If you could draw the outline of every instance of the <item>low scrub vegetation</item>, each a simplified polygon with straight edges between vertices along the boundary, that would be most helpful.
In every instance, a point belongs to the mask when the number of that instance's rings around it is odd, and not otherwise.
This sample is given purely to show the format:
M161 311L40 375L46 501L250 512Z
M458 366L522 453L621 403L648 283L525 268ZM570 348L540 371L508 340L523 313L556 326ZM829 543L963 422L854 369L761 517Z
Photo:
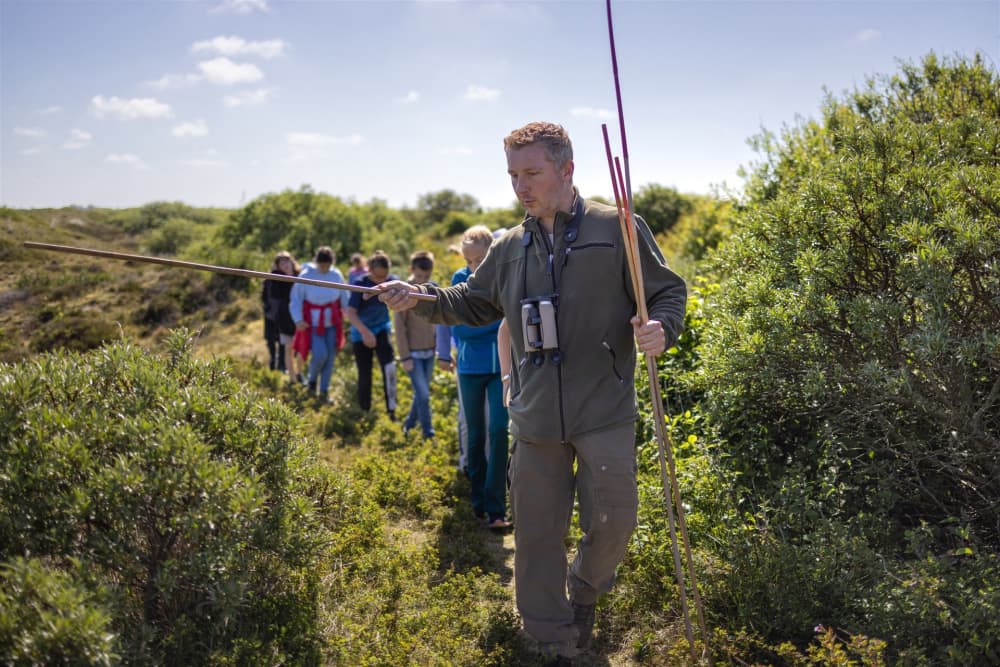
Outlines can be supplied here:
M54 242L112 242L126 251L147 248L216 264L264 269L279 248L308 259L317 244L336 241L338 252L388 250L400 274L411 250L430 248L439 258L435 279L446 284L461 260L448 247L469 224L515 225L522 210L482 211L472 197L446 190L424 196L413 210L349 202L304 187L262 197L233 213L161 203L124 211L0 211L0 258L16 269L1 279L0 324L17 335L0 341L0 662L14 664L407 664L534 665L539 659L520 633L510 598L510 549L471 516L466 479L456 468L455 378L438 372L432 390L436 440L408 439L377 403L369 415L356 406L351 354L339 356L328 406L242 351L260 344L258 286L239 279L40 259L19 246L43 229ZM657 367L710 637L697 637L718 662L742 665L974 665L1000 663L1000 468L1000 216L1000 76L983 61L930 57L824 104L820 117L756 139L761 161L748 169L746 191L733 200L687 195L653 184L637 190L636 211L646 214L669 258L690 281L687 329ZM600 601L593 664L678 665L690 662L674 568L647 377L639 370L640 521L614 591ZM408 379L400 374L401 411L407 409Z

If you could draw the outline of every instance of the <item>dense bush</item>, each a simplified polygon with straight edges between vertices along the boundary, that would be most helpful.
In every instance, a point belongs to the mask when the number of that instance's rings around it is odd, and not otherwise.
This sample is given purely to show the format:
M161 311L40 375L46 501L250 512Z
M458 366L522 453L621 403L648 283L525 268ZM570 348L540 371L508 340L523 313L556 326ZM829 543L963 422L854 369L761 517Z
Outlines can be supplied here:
M1000 542L1000 297L1000 79L981 59L943 61L929 55L920 66L904 65L898 75L876 79L843 100L827 99L821 119L760 139L765 158L752 174L746 198L733 218L734 236L722 246L715 268L725 279L707 314L698 386L708 399L701 404L726 444L726 459L738 478L744 538L732 538L720 554L732 567L732 612L740 619L783 618L780 637L804 637L819 616L898 641L889 648L902 653L908 645L924 656L959 664L986 661L997 651L998 622L942 623L933 608L967 609L956 597L961 589L995 608L995 586L982 588L983 576L997 566L987 556ZM926 535L923 555L912 548L906 536L918 529ZM927 557L941 563L931 574L916 562ZM907 594L908 586L925 587L926 596Z
M117 664L119 656L114 652L115 636L111 629L111 615L99 597L75 576L56 567L48 567L39 559L16 558L0 565L0 655L5 664L30 665L86 665L101 666Z
M176 255L199 236L201 232L197 224L183 218L171 218L164 222L149 234L147 244L148 252L154 255Z
M159 228L171 220L183 220L201 224L208 224L214 222L216 217L210 209L196 208L180 202L168 202L160 201L147 204L139 208L125 209L111 215L108 222L121 228L129 234L137 234Z
M308 186L302 186L298 191L286 190L278 194L265 194L233 213L221 232L223 242L232 247L247 247L271 253L286 249L302 260L311 258L317 247L328 244L341 259L361 248L362 224L355 207L345 203L338 198L324 193L316 193Z
M639 189L634 195L633 204L635 211L642 216L654 234L664 234L670 231L683 215L691 212L693 205L693 199L680 194L676 189L656 184L647 184Z
M278 403L260 401L230 377L223 362L202 363L193 359L185 333L170 336L165 355L155 356L121 342L84 355L55 355L0 369L0 417L5 426L0 435L0 557L11 568L4 580L5 605L12 605L20 625L5 633L0 662L12 661L26 642L48 641L49 620L37 610L47 595L78 601L66 609L72 623L60 645L70 652L76 644L106 654L108 641L90 641L105 625L113 635L113 651L129 664L206 664L251 655L269 655L268 662L314 663L322 647L317 628L319 560L330 538L317 511L330 483L312 461L313 454L297 432L297 419ZM33 581L30 595L15 593ZM30 556L28 566L16 560Z
M99 347L104 343L119 338L121 331L118 325L97 312L73 312L65 314L59 312L57 316L40 323L31 339L30 348L35 352L45 352L59 349L82 352ZM51 312L44 308L39 314L43 316Z

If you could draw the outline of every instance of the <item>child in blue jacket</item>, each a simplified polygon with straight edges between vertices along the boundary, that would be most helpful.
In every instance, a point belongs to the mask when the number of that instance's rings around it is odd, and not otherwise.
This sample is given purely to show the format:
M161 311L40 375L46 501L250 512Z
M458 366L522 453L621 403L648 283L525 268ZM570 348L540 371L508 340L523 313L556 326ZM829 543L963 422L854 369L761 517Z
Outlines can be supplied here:
M456 342L458 383L468 428L467 470L472 487L471 500L476 517L486 517L488 528L501 531L510 525L506 519L506 474L508 455L508 415L503 399L503 390L497 346L497 333L500 321L481 327L458 325L452 327L452 334ZM493 241L493 235L486 226L474 226L465 232L462 242L462 252L468 267L458 270L453 276L452 285L467 281L485 257ZM488 431L490 445L488 457L484 449ZM488 402L488 424L486 414L486 402Z

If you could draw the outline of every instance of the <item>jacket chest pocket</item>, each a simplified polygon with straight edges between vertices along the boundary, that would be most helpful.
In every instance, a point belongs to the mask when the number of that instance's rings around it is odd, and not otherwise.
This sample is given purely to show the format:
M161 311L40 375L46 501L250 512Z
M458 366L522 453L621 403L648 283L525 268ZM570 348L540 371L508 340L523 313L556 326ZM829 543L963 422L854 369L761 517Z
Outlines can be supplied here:
M620 274L621 267L616 243L612 241L592 241L562 248L560 262L560 282L571 281L574 289L592 290L610 280L616 280Z

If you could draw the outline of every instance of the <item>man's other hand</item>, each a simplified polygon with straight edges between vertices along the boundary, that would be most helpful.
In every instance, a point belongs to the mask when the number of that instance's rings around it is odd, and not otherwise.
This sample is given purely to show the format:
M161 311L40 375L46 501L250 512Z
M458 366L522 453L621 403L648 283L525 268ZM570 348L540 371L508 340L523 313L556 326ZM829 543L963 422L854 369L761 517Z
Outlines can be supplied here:
M639 316L633 316L630 321L633 328L638 346L641 352L654 357L662 353L666 348L665 334L663 328L662 323L656 320L651 320L642 325Z

